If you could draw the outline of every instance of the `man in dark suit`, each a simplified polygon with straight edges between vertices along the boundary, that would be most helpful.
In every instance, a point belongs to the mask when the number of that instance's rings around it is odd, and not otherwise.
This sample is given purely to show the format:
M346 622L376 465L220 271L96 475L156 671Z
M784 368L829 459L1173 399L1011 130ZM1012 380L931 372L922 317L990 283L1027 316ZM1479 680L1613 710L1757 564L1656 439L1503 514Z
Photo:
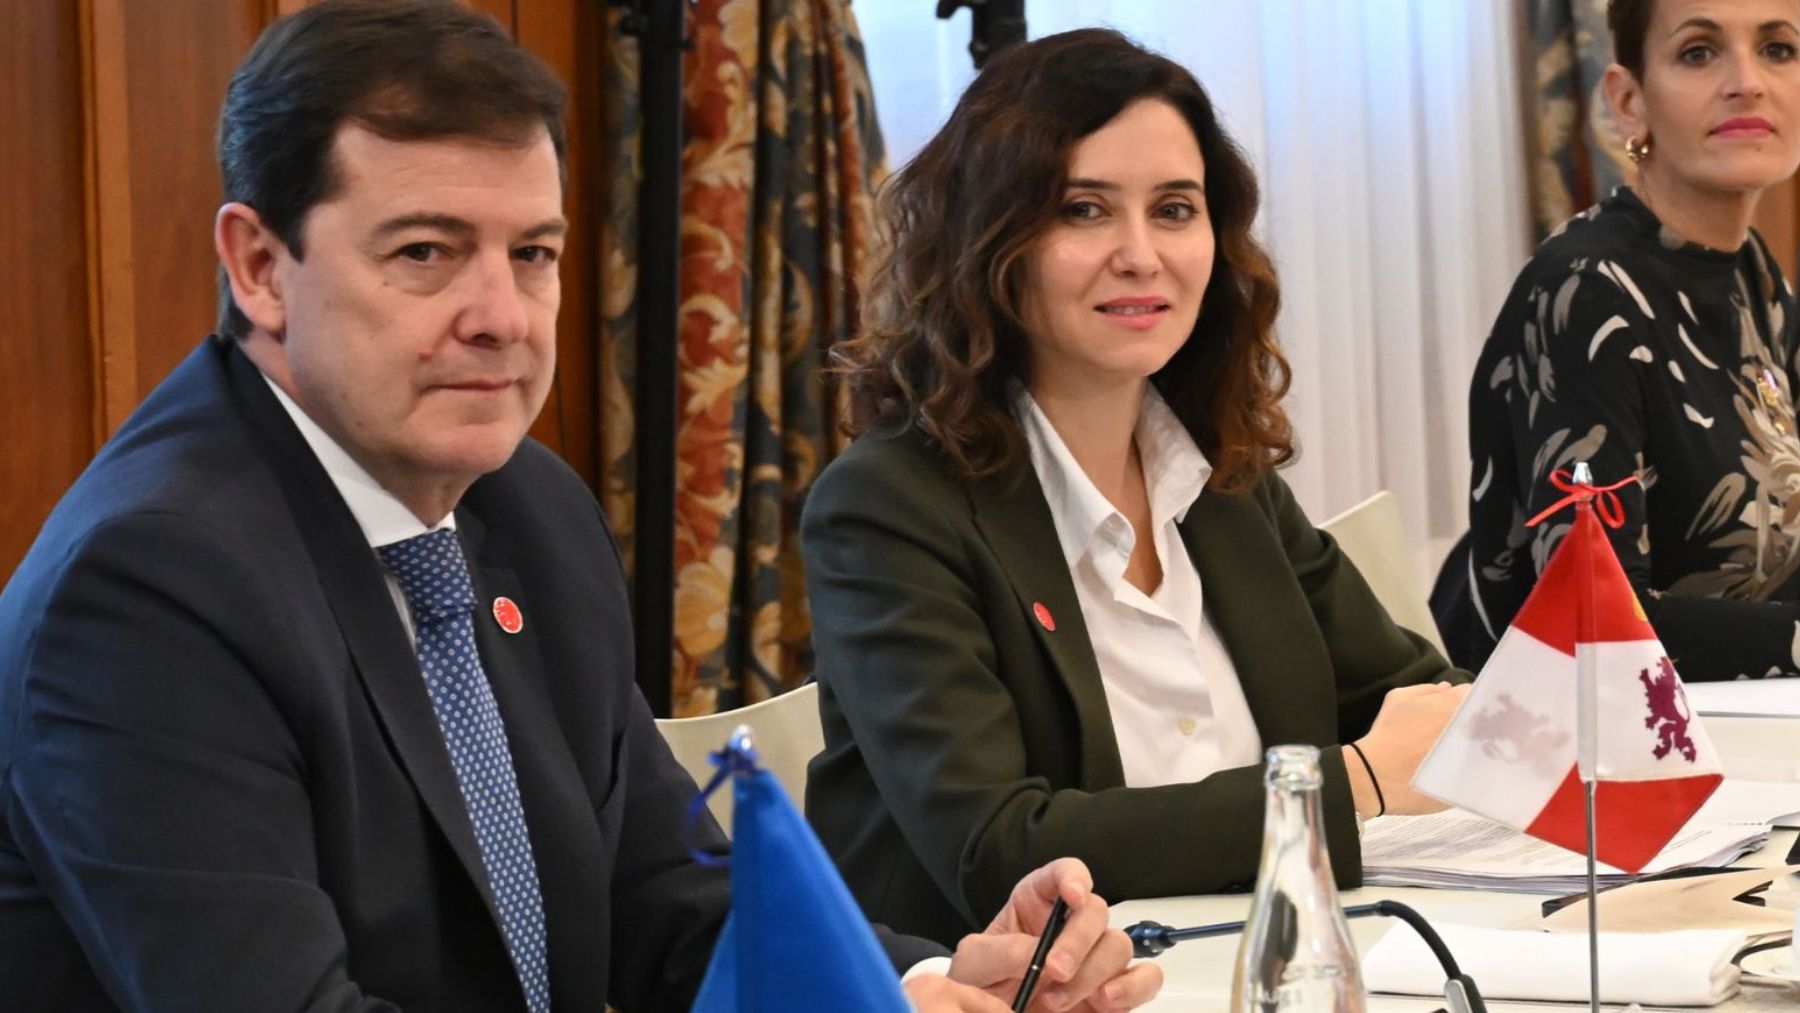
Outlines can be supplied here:
M572 472L524 435L550 388L563 235L561 85L490 20L432 0L330 0L272 26L233 77L218 132L226 196L213 232L224 270L221 327L148 397L64 498L0 598L0 1009L455 1010L683 1009L692 998L729 904L726 874L692 861L681 825L695 786L667 752L633 683L628 607L618 556L593 498ZM1024 880L989 932L963 941L943 977L913 978L910 993L928 1009L999 1009L1055 896L1079 903L1049 976L1064 996L1135 1005L1156 991L1155 969L1124 970L1128 949L1078 863L1057 863ZM899 968L943 953L920 940L886 937ZM695 845L723 849L718 828L703 818Z

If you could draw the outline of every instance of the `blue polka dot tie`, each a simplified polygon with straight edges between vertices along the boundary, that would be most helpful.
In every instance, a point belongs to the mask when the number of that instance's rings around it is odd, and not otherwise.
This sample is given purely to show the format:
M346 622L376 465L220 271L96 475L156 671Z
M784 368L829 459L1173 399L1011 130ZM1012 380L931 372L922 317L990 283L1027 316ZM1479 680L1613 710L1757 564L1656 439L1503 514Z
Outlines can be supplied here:
M416 651L429 695L471 820L483 865L498 905L502 931L532 1013L550 1010L544 919L540 889L516 776L499 710L479 657L474 634L474 591L456 532L440 530L379 547L378 552L399 583L408 602L416 634Z

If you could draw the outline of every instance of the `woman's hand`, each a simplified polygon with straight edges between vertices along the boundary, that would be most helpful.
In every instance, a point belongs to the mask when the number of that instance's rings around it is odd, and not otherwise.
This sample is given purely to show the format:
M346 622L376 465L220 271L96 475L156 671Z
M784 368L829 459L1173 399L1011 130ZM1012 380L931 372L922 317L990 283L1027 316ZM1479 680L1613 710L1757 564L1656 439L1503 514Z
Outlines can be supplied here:
M1372 818L1382 811L1382 801L1388 814L1421 814L1442 810L1447 806L1416 791L1411 784L1416 769L1468 694L1470 686L1438 683L1397 688L1388 693L1367 735L1356 741L1380 785L1379 797L1362 762L1348 746L1342 748L1357 812L1365 818Z

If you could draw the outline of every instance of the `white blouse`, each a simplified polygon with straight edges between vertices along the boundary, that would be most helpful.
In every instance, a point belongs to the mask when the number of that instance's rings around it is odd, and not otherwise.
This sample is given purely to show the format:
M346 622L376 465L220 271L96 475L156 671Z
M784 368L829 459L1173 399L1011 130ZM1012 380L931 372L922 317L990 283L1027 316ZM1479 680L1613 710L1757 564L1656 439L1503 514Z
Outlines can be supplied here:
M1144 787L1196 781L1214 772L1259 762L1262 745L1233 663L1205 606L1200 579L1177 528L1213 470L1189 433L1154 389L1147 390L1134 434L1145 472L1155 550L1164 578L1154 594L1146 595L1123 577L1138 535L1130 523L1101 493L1073 457L1061 437L1028 392L1020 390L1014 410L1027 439L1032 464L1046 496L1098 664L1128 787Z

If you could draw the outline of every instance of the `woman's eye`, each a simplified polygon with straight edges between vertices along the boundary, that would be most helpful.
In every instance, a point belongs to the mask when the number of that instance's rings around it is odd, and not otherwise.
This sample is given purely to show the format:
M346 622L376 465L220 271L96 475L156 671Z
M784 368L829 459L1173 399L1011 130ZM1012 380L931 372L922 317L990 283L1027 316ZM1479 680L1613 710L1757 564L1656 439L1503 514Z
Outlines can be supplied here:
M1184 202L1173 202L1160 206L1157 211L1158 216L1166 220L1177 222L1185 222L1191 220L1197 216L1198 210L1191 204Z
M1087 220L1099 217L1101 210L1098 204L1082 199L1065 204L1063 210L1064 217L1077 220Z
M1790 62L1794 60L1797 52L1795 45L1787 42L1770 42L1763 48L1764 56L1776 62Z
M1710 61L1712 54L1711 48L1704 45L1694 45L1683 48L1679 53L1678 58L1682 63L1691 66L1700 66Z

